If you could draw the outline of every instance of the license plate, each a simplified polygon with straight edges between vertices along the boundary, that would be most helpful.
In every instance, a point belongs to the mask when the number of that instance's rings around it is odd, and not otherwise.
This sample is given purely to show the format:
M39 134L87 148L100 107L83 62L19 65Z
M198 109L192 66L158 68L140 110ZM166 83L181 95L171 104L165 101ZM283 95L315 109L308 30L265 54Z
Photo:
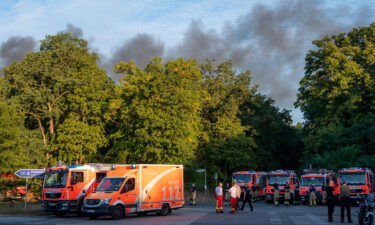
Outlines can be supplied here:
M49 203L49 206L56 206L56 203Z
M95 213L95 210L87 210L87 213Z

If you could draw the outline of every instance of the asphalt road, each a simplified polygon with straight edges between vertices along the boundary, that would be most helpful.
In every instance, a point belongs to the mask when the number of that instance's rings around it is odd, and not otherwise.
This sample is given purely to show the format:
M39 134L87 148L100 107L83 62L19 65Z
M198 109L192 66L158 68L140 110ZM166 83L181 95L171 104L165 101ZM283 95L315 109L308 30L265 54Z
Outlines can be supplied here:
M215 224L224 225L263 224L267 225L272 224L286 225L293 224L340 224L340 208L336 205L334 216L334 223L327 222L327 209L324 205L313 208L306 206L291 206L287 207L283 206L275 206L261 202L254 204L254 210L252 213L248 207L243 211L233 214L229 214L229 207L225 207L225 214L216 214L214 203L205 203L194 207L190 206L174 211L170 215L164 216L158 216L151 214L144 216L131 216L121 220L115 221L108 217L100 217L95 220L91 220L85 217L78 217L73 215L62 218L58 218L52 215L38 216L4 216L0 217L0 224L19 225L17 224L28 225L52 225L50 224L67 225L75 224L82 225L109 225L113 224L140 225L156 225L160 224L167 225L202 225ZM355 215L357 208L352 207L352 219L356 225L357 219Z

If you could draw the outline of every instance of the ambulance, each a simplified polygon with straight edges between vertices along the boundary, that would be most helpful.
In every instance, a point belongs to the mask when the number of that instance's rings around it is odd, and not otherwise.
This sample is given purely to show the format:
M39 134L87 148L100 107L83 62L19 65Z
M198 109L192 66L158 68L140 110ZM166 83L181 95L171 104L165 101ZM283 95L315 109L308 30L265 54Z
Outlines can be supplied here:
M131 164L133 165L117 165L113 170L109 171L107 175L102 181L95 191L86 196L83 207L83 212L92 219L94 219L101 215L109 215L114 219L120 219L132 213L143 215L149 212L155 212L159 215L166 215L170 213L172 209L177 209L183 207L184 203L183 170L183 165Z
M52 212L57 216L63 216L67 213L79 213L83 204L84 197L94 191L99 184L106 175L108 171L115 167L114 165L108 164L84 164L86 165L81 165L59 166L47 168L44 177L42 193L42 206L43 210Z

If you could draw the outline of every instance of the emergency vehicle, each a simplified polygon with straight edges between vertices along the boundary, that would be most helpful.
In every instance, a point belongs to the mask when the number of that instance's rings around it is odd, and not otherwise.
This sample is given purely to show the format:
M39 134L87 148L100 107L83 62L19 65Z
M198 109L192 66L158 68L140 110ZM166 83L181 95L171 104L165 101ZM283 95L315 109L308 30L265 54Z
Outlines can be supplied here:
M319 170L309 170L305 169L302 173L300 181L300 188L299 192L302 202L306 203L307 202L309 201L310 193L310 188L312 185L316 189L316 193L317 201L321 203L323 199L323 193L322 189L323 185L328 184L331 180L334 181L334 188L335 192L334 193L336 197L338 196L339 184L336 175L331 171L323 169Z
M104 178L109 170L114 167L114 165L106 164L87 164L83 165L60 166L47 168L44 178L42 194L42 210L54 212L55 216L64 216L67 212L80 213L84 198L88 194L94 191L103 178Z
M251 188L257 192L258 198L263 199L265 198L265 190L267 177L267 173L266 172L246 171L237 171L239 172L234 172L232 175L232 180L235 180L237 183L241 188L242 193L243 193L245 188L249 186Z
M108 172L107 177L103 179L96 191L86 196L83 207L83 211L92 219L96 218L100 215L110 215L114 219L121 219L130 213L145 214L153 211L160 215L167 215L173 209L177 209L183 207L184 201L183 176L183 165L162 165L140 164L134 164L132 165L118 165L112 170Z
M274 193L274 184L277 183L279 188L279 199L283 200L284 198L285 190L284 192L285 185L288 181L290 188L291 194L291 198L293 198L294 192L296 188L298 185L298 178L295 172L291 170L278 170L276 171L272 171L268 173L267 183L266 190L266 200L269 202L273 201Z
M350 197L353 198L361 197L366 196L371 193L374 193L374 175L370 168L365 168L345 168L339 170L338 173L340 181L341 185L342 184L346 181L348 186L350 190Z

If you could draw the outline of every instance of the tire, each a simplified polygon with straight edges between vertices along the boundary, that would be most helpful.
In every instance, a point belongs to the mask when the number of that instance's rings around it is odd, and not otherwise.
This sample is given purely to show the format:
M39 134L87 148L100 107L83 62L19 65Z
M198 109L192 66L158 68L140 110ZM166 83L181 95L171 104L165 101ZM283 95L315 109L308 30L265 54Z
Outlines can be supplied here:
M96 214L92 215L89 215L89 218L93 220L98 218L98 215L94 215Z
M372 213L370 216L369 214L368 221L368 225L373 225L374 220L374 216Z
M163 204L162 208L161 209L157 214L161 216L165 216L168 215L169 211L170 213L170 208L168 204Z
M111 214L112 219L115 220L119 220L123 218L124 218L124 208L121 206L115 206L112 211Z
M54 215L58 217L64 217L66 213L67 212L54 212Z

